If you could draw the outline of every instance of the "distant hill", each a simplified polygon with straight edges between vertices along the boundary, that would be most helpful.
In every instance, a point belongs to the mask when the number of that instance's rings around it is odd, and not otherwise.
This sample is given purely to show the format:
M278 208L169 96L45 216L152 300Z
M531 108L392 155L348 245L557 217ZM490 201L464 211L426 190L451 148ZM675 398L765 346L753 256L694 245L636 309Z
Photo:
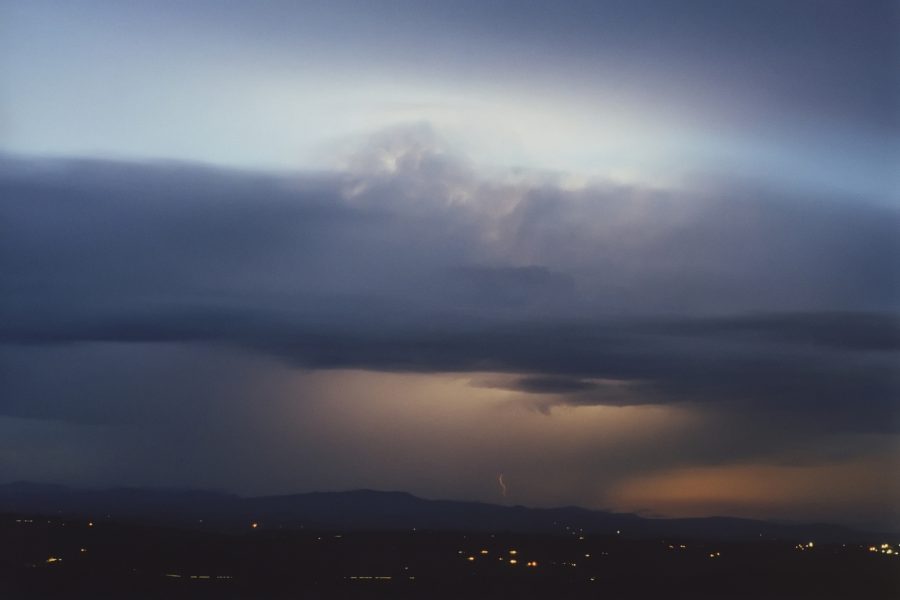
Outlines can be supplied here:
M874 535L828 524L782 524L756 520L725 517L678 519L653 519L630 514L591 510L576 507L544 508L493 505L485 503L422 499L408 493L365 490L245 498L220 492L121 488L98 490L70 488L63 486L17 482L0 485L0 512L6 513L137 520L154 523L227 530L242 529L257 521L263 529L382 530L420 529L425 530L539 533L620 535L631 538L663 537L696 538L715 540L770 540L850 542L870 540Z

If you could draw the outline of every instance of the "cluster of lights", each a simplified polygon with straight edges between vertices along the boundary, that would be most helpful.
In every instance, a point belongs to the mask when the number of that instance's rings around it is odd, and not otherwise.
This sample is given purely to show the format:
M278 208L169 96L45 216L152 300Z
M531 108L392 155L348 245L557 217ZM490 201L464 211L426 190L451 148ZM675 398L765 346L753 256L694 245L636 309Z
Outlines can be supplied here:
M717 551L715 552L709 553L709 558L719 558L721 555L721 553Z
M871 546L868 548L869 552L878 553L888 555L900 556L900 550L895 550L889 543L883 543L879 546L881 547Z
M799 544L795 546L796 549L802 551L809 550L813 549L814 545L814 543L813 542L809 542L805 544Z
M584 530L583 528L574 528L569 526L565 526L566 531L573 536L577 536L577 539L582 541L586 539L584 535L583 536Z
M669 546L668 544L668 549L672 550L681 549L685 549L688 547L684 544L680 544L677 546L670 544Z
M508 560L508 564L512 566L518 565L519 561L517 557L519 553L517 549L511 549L507 551L510 557ZM534 560L531 560L524 563L528 567L534 568L538 566L538 562ZM474 562L477 558L475 554L465 555L465 560L469 562ZM484 556L489 554L489 549L480 549L479 554ZM507 561L505 557L501 555L497 558L501 562ZM464 550L459 550L458 554L462 555L466 554Z

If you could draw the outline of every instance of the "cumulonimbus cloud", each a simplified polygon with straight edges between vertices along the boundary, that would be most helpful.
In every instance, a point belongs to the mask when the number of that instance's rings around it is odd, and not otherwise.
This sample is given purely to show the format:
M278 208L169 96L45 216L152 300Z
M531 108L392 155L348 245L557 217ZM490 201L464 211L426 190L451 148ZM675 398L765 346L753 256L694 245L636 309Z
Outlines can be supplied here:
M396 371L489 371L515 374L506 385L521 391L554 395L564 402L626 404L689 402L749 405L838 430L896 430L898 323L899 212L891 208L754 187L742 182L694 190L657 190L601 183L571 189L550 175L485 176L414 132L376 138L376 146L341 172L282 175L226 171L187 165L5 159L0 174L0 343L8 345L100 341L221 343L235 345L308 368L356 368ZM589 383L598 380L628 382L628 390Z

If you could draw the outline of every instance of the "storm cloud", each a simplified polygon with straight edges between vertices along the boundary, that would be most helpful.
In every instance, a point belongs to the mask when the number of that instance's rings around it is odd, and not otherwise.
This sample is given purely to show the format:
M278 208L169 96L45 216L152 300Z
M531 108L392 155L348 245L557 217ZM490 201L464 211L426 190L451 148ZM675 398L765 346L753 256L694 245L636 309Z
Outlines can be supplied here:
M837 197L814 197L732 177L686 189L642 188L598 181L573 188L551 173L483 174L444 148L427 127L417 126L376 135L343 170L275 175L174 163L139 164L103 161L4 159L0 174L0 342L7 348L113 342L130 344L189 343L228 345L303 369L357 369L396 372L486 372L511 374L499 387L552 397L551 403L629 405L692 403L740 412L750 409L820 431L896 432L900 322L897 311L900 214L893 208ZM31 392L6 359L0 373L7 383L0 410L7 415L32 416ZM79 412L43 401L40 416L65 419Z
M572 0L564 2L341 0L265 3L34 0L0 4L2 85L0 92L0 482L20 479L81 485L213 487L248 494L364 488L405 490L428 497L539 505L571 505L684 516L717 514L834 521L900 530L895 474L900 456L900 209L897 179L900 5L895 1ZM500 495L498 472L510 488Z

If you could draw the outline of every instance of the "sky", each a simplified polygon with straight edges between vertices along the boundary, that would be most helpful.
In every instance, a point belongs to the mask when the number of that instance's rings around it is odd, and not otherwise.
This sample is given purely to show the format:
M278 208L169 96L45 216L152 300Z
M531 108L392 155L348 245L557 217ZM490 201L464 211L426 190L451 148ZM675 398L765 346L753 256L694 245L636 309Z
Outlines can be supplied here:
M900 529L900 277L900 33L900 3L893 1L502 1L154 2L0 0L0 482L30 480L96 487L131 486L222 489L248 495L365 488L403 490L427 497L539 506L577 505L657 516L730 515Z

